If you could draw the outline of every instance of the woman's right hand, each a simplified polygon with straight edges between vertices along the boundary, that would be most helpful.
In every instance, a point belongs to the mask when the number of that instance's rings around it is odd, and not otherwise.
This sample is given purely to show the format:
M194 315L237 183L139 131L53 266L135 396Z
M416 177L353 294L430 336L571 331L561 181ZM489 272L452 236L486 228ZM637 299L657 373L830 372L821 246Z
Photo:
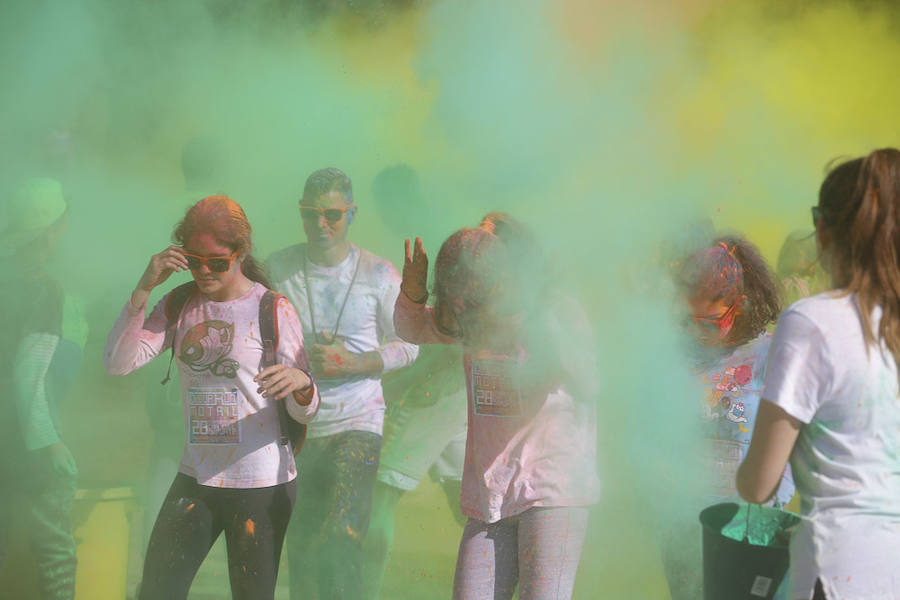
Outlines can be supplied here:
M418 303L424 303L428 298L427 283L428 259L421 238L417 237L412 252L409 238L405 239L405 258L402 276L401 291L411 300Z
M177 246L171 246L161 252L152 256L149 263L137 285L132 295L131 302L137 308L145 305L150 293L154 288L167 280L173 273L188 270L188 264L182 249Z

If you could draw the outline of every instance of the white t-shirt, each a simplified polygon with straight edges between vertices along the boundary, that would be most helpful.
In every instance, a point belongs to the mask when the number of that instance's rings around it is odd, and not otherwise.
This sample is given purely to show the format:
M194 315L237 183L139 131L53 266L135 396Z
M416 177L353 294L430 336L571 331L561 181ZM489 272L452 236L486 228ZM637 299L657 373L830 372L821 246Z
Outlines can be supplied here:
M179 470L206 486L233 488L257 488L277 485L294 479L297 474L291 446L280 444L280 427L276 403L257 394L258 384L252 380L260 371L263 349L259 327L259 303L267 288L257 283L239 299L216 303L195 292L185 303L174 334L175 355L180 375L186 432L186 440ZM145 319L144 311L126 303L108 338L104 358L107 371L117 376L134 371L171 347L173 341L167 337L166 295ZM282 298L277 304L278 342L275 363L308 369L302 333L293 307ZM319 405L318 394L314 392L310 405L300 405L289 395L285 401L289 414L299 422L308 422L314 417Z
M401 340L394 332L393 315L401 279L396 269L390 262L354 245L345 260L333 267L320 266L307 259L306 244L298 244L278 252L269 258L268 265L275 289L287 296L297 310L308 344L316 341L316 333L334 332L345 297L347 301L339 322L336 336L352 353L379 352L384 365L383 373L410 365L417 357L419 347ZM310 425L309 438L322 437L352 430L382 434L385 407L380 375L358 376L336 380L320 378L317 382L323 403L317 417ZM313 315L310 310L304 275L304 264L311 291Z
M852 600L900 599L900 406L896 363L884 345L866 348L855 296L842 296L833 291L798 301L781 315L771 348L763 396L804 423L791 455L794 480L802 499L802 521L791 540L791 598L810 599L817 578L821 580L828 598ZM872 318L876 332L881 312L878 308Z

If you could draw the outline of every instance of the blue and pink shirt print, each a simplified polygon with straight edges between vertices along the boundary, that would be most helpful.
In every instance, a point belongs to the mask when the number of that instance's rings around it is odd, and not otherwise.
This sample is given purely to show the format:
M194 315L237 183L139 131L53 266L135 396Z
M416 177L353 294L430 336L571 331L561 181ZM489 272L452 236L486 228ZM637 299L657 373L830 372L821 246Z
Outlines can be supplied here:
M703 388L703 398L700 409L701 431L706 441L704 461L710 475L711 488L708 495L712 502L739 500L734 482L737 470L749 447L756 417L759 407L772 335L765 332L755 339L712 361L697 367L695 373ZM794 495L794 486L789 466L771 503L779 505L786 504Z

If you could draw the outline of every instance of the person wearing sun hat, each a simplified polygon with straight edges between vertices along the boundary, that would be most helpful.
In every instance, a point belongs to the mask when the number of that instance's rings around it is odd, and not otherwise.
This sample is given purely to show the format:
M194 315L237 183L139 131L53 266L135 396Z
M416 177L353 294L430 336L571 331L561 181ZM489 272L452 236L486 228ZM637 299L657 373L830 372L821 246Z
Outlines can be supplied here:
M22 510L16 513L25 519L38 569L41 598L66 599L75 597L76 545L72 534L71 509L77 484L77 469L71 453L61 439L58 406L79 370L87 329L82 304L64 290L45 269L53 256L65 224L67 205L61 185L53 179L35 178L23 181L8 198L6 227L0 233L0 246L4 250L0 265L0 328L4 333L0 346L0 385L4 391L0 398L0 410L4 416L0 423L0 565L6 552L6 534L14 507Z
M52 237L62 227L68 206L60 182L49 178L32 178L24 181L14 190L9 199L6 212L6 226L0 235L0 247L5 255L15 254L32 243L47 237Z

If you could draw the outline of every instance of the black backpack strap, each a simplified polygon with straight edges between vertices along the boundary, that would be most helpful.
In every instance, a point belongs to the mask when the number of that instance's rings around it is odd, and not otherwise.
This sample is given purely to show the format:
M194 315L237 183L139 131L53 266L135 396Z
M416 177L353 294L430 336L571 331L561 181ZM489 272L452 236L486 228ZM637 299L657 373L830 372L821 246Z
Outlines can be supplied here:
M284 296L268 289L261 298L259 308L259 323L260 333L263 344L263 354L261 367L265 369L276 364L276 351L279 343L277 308L277 304ZM289 416L286 407L285 401L281 401L277 404L280 428L280 442L284 445L292 445L295 455L299 453L306 436L306 425L297 422Z
M278 328L276 308L277 302L283 296L271 290L267 290L261 298L259 306L259 324L261 337L263 341L264 350L262 368L266 368L276 364L276 360L275 351L278 345Z
M168 295L164 309L165 315L167 320L166 335L171 341L171 352L166 377L160 382L163 385L167 384L170 380L172 364L174 360L175 350L175 341L174 336L181 313L187 301L196 289L197 286L194 280L175 287Z

